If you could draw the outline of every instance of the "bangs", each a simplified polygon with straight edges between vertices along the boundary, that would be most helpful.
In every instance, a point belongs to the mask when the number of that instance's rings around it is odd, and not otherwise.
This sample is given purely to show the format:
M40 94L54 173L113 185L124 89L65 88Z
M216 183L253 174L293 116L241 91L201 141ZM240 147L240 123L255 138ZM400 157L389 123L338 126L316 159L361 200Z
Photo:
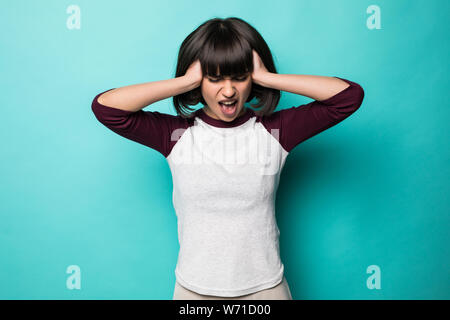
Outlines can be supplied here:
M232 76L240 76L253 71L252 50L248 42L240 41L238 37L231 31L223 28L219 28L219 31L210 34L210 38L206 42L199 56L201 64L205 74L213 77Z
M245 21L237 17L230 17L225 19L219 18L210 19L201 24L184 39L179 50L175 77L180 77L186 74L192 64L198 60L201 66L202 77L209 77L209 81L204 83L217 82L211 78L221 79L232 78L248 81L247 76L252 74L254 70L253 61L253 49L257 52L268 72L277 73L269 47L263 38L255 28ZM280 90L259 85L252 81L251 90L246 100L257 115L262 116L272 114L280 99ZM177 114L184 118L193 118L196 113L194 106L200 103L207 106L201 85L190 90L173 96L173 101ZM256 98L257 104L250 103Z

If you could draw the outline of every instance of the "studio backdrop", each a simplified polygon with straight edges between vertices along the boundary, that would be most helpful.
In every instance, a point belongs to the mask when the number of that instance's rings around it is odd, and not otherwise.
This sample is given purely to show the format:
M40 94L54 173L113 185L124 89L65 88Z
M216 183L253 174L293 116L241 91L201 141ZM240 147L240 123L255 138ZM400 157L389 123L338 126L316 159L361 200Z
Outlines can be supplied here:
M300 144L289 156L282 172L276 200L276 216L280 234L280 251L293 299L450 299L449 210L449 74L448 70L449 38L448 25L449 1L364 0L192 1L21 0L3 4L0 12L1 54L0 65L1 115L0 288L0 299L172 299L178 250L177 221L172 201L172 177L166 159L157 151L114 134L97 121L91 109L92 98L103 91L128 85L174 78L178 49L183 39L203 22L212 18L240 17L259 31L270 47L278 73L336 76L361 84L365 94L361 107L346 120ZM307 97L283 91L277 111L313 101ZM164 99L144 109L175 115L172 99Z

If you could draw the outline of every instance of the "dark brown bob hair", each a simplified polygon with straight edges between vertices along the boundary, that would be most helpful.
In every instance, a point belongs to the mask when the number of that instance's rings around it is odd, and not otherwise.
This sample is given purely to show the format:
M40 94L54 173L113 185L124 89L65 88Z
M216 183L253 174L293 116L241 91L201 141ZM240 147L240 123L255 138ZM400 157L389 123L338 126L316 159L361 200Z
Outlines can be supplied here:
M175 77L183 76L191 64L199 58L203 75L218 76L216 72L219 68L221 76L239 76L249 72L253 72L253 59L252 48L257 52L269 72L277 73L269 47L258 31L242 19L235 17L230 17L225 19L215 18L208 20L187 36L180 46L178 57ZM251 92L246 102L250 102L254 98L258 99L258 104L249 104L254 108L259 110L254 110L257 115L269 115L274 111L280 99L280 90L264 87L253 83ZM192 90L173 97L173 101L177 114L185 118L189 118L193 116L194 109L188 105L206 104L199 87Z

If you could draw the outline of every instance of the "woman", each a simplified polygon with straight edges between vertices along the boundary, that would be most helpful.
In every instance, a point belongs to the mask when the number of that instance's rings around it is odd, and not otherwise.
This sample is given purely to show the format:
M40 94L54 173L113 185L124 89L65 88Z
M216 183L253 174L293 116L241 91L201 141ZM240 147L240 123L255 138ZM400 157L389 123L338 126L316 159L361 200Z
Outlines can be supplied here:
M275 195L286 158L295 146L345 119L359 108L365 93L358 83L337 77L285 74L277 74L268 45L257 30L241 19L233 17L225 19L211 19L202 24L182 42L179 52L175 78L110 89L99 94L93 99L92 110L99 121L117 134L161 152L168 162L173 176L173 202L177 217L180 249L175 273L176 279L173 299L292 299L279 252L279 231L275 217ZM315 99L310 103L274 112L280 98L280 89ZM177 115L141 110L146 106L172 96ZM248 107L243 104L257 98L258 103ZM199 103L204 106L197 110L189 107Z

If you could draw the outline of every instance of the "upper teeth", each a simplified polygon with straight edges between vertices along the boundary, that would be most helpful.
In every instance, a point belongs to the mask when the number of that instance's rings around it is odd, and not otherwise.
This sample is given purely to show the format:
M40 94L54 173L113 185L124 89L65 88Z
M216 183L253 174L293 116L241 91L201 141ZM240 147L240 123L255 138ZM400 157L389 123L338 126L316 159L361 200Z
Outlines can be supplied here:
M222 102L222 103L227 105L231 105L235 103L235 101L230 101L232 102Z

